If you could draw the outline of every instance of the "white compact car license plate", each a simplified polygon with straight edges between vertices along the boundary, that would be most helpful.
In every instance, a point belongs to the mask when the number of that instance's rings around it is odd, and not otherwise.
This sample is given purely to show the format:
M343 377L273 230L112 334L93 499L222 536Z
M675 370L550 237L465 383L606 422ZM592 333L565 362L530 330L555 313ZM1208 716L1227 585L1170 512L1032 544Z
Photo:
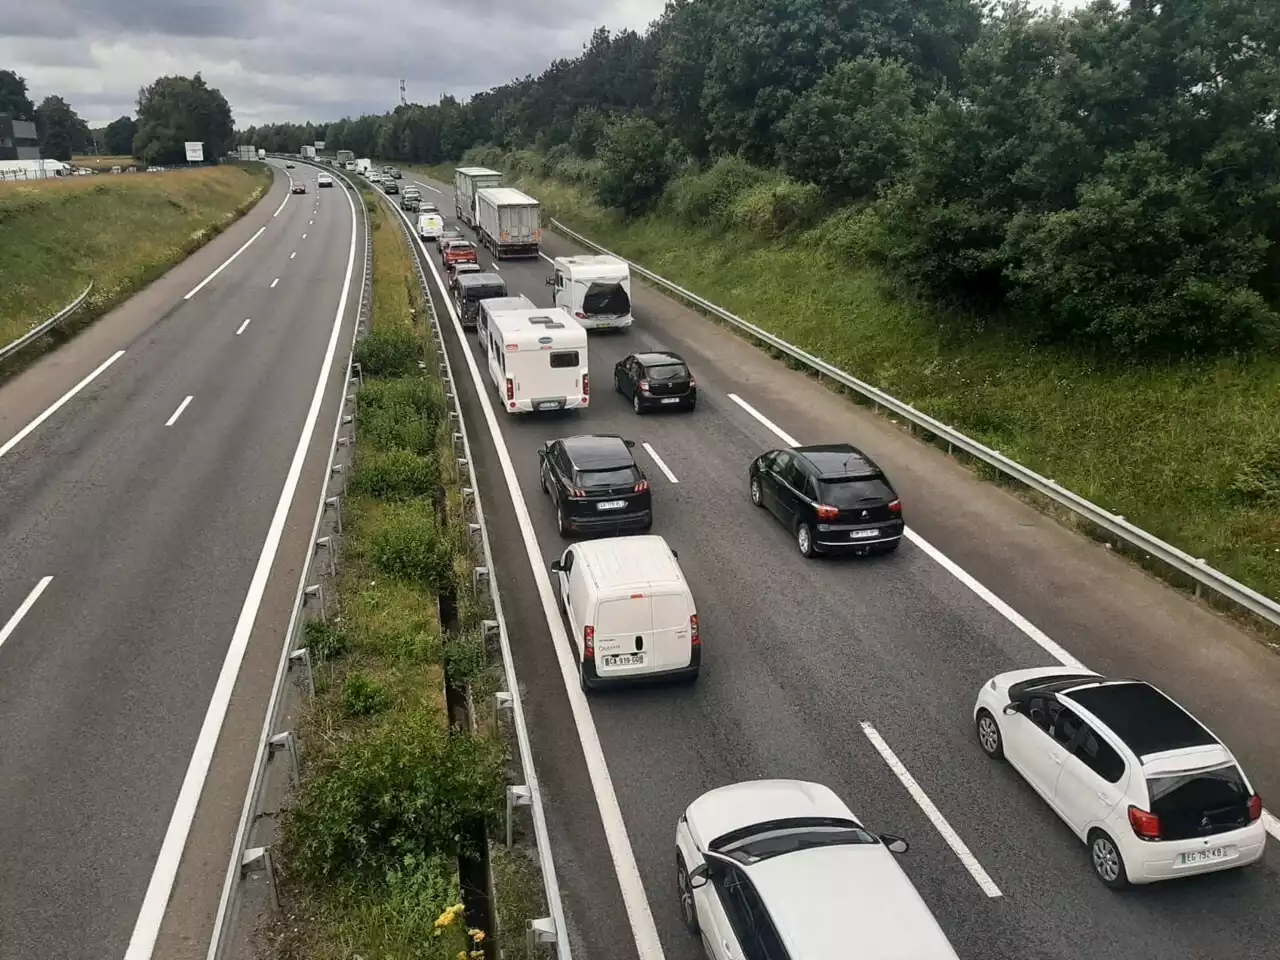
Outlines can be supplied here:
M1225 846L1185 852L1181 856L1181 861L1185 866L1218 861L1226 859L1230 856L1233 848L1229 846Z
M644 664L645 660L645 653L632 653L630 654L615 654L602 657L603 665L612 667L635 666L640 666Z
M669 398L663 398L661 402L665 404L672 404L677 403L681 400L679 397L673 397Z
M877 529L871 530L858 530L850 531L850 539L866 539L878 537L881 532Z
M626 507L628 501L622 500L617 500L613 501L602 501L597 504L597 510L608 510L621 509Z

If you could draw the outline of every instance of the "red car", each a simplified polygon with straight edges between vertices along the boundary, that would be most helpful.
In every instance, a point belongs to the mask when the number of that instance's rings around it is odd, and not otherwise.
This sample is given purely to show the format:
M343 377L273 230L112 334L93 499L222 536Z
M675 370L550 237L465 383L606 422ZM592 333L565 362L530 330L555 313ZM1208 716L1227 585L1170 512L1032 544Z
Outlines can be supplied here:
M478 263L478 256L476 246L469 241L461 240L454 240L446 243L442 251L442 261L447 266L453 264L466 262L473 263Z

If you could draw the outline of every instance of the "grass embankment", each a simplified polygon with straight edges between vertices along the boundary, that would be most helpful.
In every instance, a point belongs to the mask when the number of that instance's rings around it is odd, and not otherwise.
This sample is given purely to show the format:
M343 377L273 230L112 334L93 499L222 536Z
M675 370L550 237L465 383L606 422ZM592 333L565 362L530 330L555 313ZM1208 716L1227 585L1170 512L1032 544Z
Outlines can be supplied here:
M448 960L483 956L484 943L460 912L459 856L475 858L502 815L505 751L486 723L450 724L450 702L491 703L497 676L487 659L480 622L487 610L471 588L472 567L449 415L408 243L384 207L365 191L375 247L371 330L356 347L366 382L357 400L355 460L344 508L336 603L328 624L310 623L307 642L317 660L317 692L298 730L303 753L303 782L284 820L281 875L285 916L270 933L274 955L282 960Z
M890 288L870 265L859 265L848 252L848 222L838 216L804 233L777 240L740 230L718 231L694 228L666 214L628 223L600 208L583 188L529 176L513 177L553 218L892 394L1153 533L1271 597L1280 597L1280 357L1130 367L1065 350L1019 344L970 324L941 324L938 308Z
M270 186L270 172L262 165L229 165L151 175L58 178L38 181L0 183L0 345L7 344L72 301L93 280L96 285L87 305L73 318L76 328L110 310L222 232L256 203Z

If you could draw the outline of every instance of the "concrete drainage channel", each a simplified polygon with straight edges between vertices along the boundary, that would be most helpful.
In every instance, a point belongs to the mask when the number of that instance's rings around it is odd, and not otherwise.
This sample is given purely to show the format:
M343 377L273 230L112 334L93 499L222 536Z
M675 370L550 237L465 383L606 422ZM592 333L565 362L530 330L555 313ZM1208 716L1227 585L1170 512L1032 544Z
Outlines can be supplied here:
M207 960L248 960L257 955L254 935L263 917L280 915L272 850L276 837L276 818L299 781L298 746L291 729L298 707L315 693L312 658L306 647L307 624L327 619L326 595L334 595L342 532L342 508L347 473L351 468L361 372L348 355L346 395L332 436L328 485L316 512L312 551L304 567L224 885ZM491 657L499 657L506 689L495 693L493 705L477 710L469 688L459 690L446 682L446 701L451 721L475 728L477 713L488 713L511 746L503 836L485 847L492 852L497 842L524 852L540 871L547 915L516 918L500 924L507 937L523 927L526 956L572 959L541 797L497 584L491 579L492 555L467 433L431 291L418 248L404 218L392 210L410 245L439 358L439 374L445 390L472 555L474 584L492 619L482 621L485 647ZM500 929L491 856L458 865L468 915L490 917L493 931ZM369 328L372 300L372 229L360 187L337 169L323 167L358 196L365 226L365 269L353 347ZM441 626L457 614L451 597L440 596ZM511 955L517 947L509 942L495 945ZM485 941L486 954L496 957L493 940Z

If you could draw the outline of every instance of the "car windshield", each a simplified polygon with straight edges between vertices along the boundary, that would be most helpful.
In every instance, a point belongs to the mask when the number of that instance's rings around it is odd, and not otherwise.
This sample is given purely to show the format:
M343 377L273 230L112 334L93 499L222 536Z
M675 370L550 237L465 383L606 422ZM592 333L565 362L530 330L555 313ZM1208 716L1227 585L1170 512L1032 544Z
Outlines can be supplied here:
M614 468L577 471L575 482L584 488L590 488L631 484L639 482L640 478L637 469L633 466L622 466Z
M880 842L876 836L852 821L838 818L796 818L772 821L736 831L712 842L711 849L744 865L749 865L784 854L817 847L856 844L876 844Z
M879 476L871 476L834 480L819 480L819 498L822 503L844 509L850 509L872 503L879 503L893 498L892 492Z
M666 363L658 365L645 367L645 373L648 379L660 382L683 379L687 379L689 375L688 368L682 363Z

